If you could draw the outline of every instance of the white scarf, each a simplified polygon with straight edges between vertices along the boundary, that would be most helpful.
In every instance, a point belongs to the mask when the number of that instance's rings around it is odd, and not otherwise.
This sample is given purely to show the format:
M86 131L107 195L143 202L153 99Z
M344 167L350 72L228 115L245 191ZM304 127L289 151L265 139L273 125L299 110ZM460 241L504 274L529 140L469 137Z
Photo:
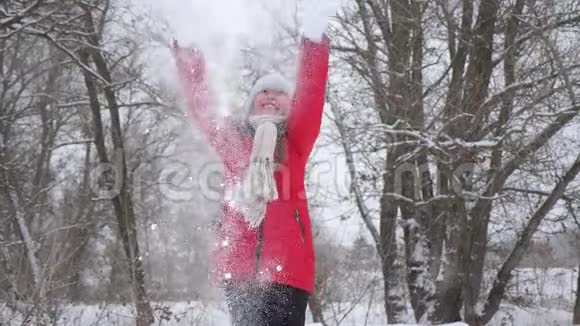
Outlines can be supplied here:
M242 213L251 228L257 228L264 220L267 204L271 201L278 199L278 194L276 184L274 177L274 156L276 148L278 133L278 124L284 121L285 117L270 115L260 115L258 116L252 116L248 119L255 129L255 132L251 157L249 166L240 182L234 185L230 194L226 195L226 199L229 203L231 207Z

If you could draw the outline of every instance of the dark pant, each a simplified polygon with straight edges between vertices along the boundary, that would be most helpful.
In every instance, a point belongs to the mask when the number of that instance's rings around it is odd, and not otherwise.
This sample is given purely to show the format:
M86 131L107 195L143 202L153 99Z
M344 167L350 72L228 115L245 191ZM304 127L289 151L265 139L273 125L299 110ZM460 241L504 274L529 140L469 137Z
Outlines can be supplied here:
M272 284L264 286L244 284L240 285L230 286L226 288L226 298L232 321L233 326L305 326L305 314L309 296L307 292L288 286L277 284Z

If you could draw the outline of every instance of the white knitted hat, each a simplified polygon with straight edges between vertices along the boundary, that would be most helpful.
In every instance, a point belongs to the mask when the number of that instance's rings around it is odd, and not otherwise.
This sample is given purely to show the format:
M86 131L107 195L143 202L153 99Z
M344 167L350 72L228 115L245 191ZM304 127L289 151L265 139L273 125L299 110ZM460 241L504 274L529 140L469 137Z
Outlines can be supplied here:
M292 96L294 90L292 85L286 78L281 75L277 73L270 73L258 79L252 88L246 101L243 107L242 117L247 118L252 110L252 108L255 96L259 93L266 90L273 90L285 92L288 96Z

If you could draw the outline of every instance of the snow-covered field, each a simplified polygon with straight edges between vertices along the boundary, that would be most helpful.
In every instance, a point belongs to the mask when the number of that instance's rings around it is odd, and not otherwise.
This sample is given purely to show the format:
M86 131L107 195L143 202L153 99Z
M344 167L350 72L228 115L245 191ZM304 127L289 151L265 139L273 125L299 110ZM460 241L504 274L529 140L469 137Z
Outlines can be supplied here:
M488 325L495 326L547 326L572 325L572 305L575 299L575 284L578 272L572 269L556 268L545 269L535 268L524 268L516 271L506 299L500 310ZM34 321L26 325L77 326L134 326L134 313L132 304L62 304L46 314L51 321L44 323ZM186 302L159 302L153 304L157 326L230 326L229 318L225 302L212 300ZM328 325L337 326L382 326L387 324L381 300L369 300L365 298L356 304L345 302L336 303L327 308L324 314ZM22 325L22 316L14 313L4 304L0 304L0 326ZM312 323L310 312L307 312L307 321L312 326L317 324ZM407 321L411 326L415 319L410 316ZM465 324L457 323L452 325L457 326Z
M179 303L169 303L155 304L155 313L157 317L156 325L162 326L230 326L224 303L204 304L200 302L181 302ZM58 321L49 325L68 326L134 326L132 306L112 305L65 305L55 312ZM489 325L496 326L542 326L571 325L572 316L570 312L557 310L533 309L525 309L506 304ZM347 316L341 315L334 316L332 310L325 312L330 325L353 326L378 326L387 325L380 305L373 306L369 311L366 305L358 305ZM16 316L10 314L7 308L2 305L2 318L0 325L21 325L22 320ZM313 326L318 324L313 323L308 316L309 325ZM466 325L462 323L449 324L455 326Z
M575 299L576 287L578 274L578 270L563 268L523 268L521 269L516 269L513 276L510 287L507 294L513 298L520 298L525 301L539 307L546 307L558 309L571 309Z

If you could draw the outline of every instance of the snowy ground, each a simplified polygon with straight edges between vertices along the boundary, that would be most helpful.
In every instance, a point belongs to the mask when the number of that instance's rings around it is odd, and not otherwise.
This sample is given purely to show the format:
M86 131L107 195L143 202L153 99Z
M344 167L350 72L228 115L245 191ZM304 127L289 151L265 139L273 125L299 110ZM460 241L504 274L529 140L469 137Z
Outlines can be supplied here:
M575 296L577 271L572 269L554 268L545 269L535 268L524 268L516 271L504 304L489 325L494 326L548 326L571 325L572 315L571 311ZM46 323L32 322L33 325L71 326L134 326L132 305L109 304L87 305L63 304L50 313L51 321ZM225 302L207 301L193 301L191 302L166 302L153 304L158 326L230 326ZM374 299L369 305L370 299L366 298L356 304L348 302L335 303L325 311L325 318L330 326L382 326L387 324L382 303ZM0 326L23 324L21 317L10 312L6 305L0 303ZM307 320L311 326L315 325L310 318L310 312L307 312ZM411 325L414 320L410 316L407 322ZM518 302L518 306L506 302ZM457 323L451 325L458 326L465 324Z
M190 326L194 325L213 326L229 326L229 318L223 304L204 304L200 302L164 303L155 305L155 311L157 318L156 325L173 326ZM56 312L59 317L58 322L50 325L67 326L133 326L132 315L132 307L117 305L66 305ZM572 314L566 311L533 309L528 310L506 304L489 325L496 326L503 326L518 325L524 326L571 325ZM353 326L381 326L387 324L380 305L372 305L370 311L366 305L362 304L353 308L347 316L341 309L350 309L349 305L336 306L325 313L330 325ZM10 315L4 306L0 306L0 311L2 318L0 325L21 325L21 320ZM464 326L463 322L449 325L458 326ZM311 326L318 325L313 323L309 320Z

